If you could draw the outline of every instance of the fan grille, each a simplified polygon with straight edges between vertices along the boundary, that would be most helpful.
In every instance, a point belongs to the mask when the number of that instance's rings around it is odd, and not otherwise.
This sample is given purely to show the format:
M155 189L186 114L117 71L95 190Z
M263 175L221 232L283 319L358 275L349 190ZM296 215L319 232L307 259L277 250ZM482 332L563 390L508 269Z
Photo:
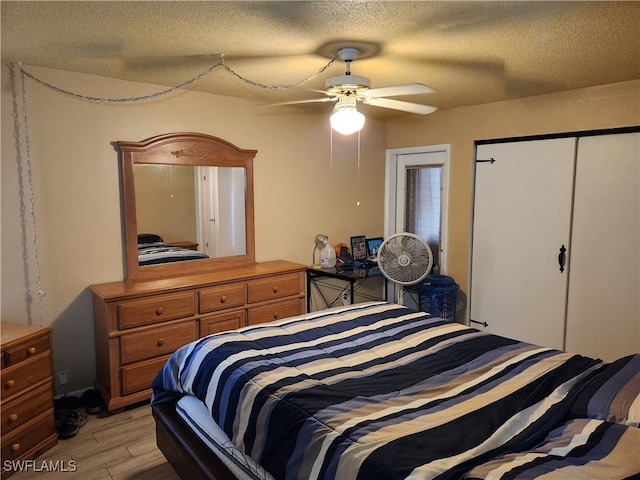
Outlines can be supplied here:
M426 277L432 267L433 259L433 254L428 244L421 238L416 235L408 233L400 233L389 237L380 247L378 254L378 266L385 277L394 282L404 285L411 285L416 283Z

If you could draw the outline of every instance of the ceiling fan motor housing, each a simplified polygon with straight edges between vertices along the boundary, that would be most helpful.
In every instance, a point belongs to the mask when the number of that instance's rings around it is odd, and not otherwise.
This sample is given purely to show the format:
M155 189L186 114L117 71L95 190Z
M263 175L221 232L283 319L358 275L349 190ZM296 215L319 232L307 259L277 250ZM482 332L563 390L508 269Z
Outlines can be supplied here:
M358 92L370 88L370 81L367 77L356 75L342 75L328 78L325 83L325 90L332 93Z

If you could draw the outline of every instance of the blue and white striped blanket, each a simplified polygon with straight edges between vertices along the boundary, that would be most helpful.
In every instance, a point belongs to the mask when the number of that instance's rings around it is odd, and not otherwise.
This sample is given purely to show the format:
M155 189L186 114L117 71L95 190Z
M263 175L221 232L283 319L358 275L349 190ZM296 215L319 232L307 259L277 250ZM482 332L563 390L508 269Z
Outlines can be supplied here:
M138 252L139 266L152 265L191 260L203 259L210 258L205 253L161 242L153 242L155 243L138 244Z
M602 362L481 332L393 304L377 303L355 305L211 335L177 350L154 381L154 403L172 401L183 395L194 395L205 403L215 420L239 449L252 457L277 479L361 479L372 480L457 478L471 468L502 453L530 448L547 434L567 412L574 390Z

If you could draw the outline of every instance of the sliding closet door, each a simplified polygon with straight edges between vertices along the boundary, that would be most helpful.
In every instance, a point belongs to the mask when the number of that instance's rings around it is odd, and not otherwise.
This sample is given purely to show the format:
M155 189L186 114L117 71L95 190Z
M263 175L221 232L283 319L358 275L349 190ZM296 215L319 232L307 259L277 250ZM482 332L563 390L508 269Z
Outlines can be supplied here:
M571 218L572 181L574 170L575 139L567 138L482 145L477 147L470 297L470 312L471 326L479 327L486 322L486 331L549 347L563 348L567 279L567 271L559 266L559 255L562 247L568 250Z
M566 347L569 351L611 360L627 354L640 352L640 198L639 194L640 172L640 133L621 134L579 138L578 148L567 319L567 337Z

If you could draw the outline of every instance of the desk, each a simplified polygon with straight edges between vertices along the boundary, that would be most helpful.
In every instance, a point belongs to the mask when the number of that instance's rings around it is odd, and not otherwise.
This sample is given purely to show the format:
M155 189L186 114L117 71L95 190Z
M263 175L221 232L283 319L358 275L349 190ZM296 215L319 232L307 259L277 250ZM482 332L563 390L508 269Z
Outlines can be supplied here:
M311 311L312 285L317 290L325 304L325 308L331 307L337 304L343 297L343 293L348 291L351 304L355 303L355 295L357 287L369 279L374 278L379 278L384 281L382 298L362 293L361 294L372 300L382 300L386 301L386 278L383 276L378 268L362 269L364 268L354 268L351 270L344 270L333 267L329 268L309 268L306 270L307 288L307 312ZM327 298L318 285L318 280L324 278L328 278L340 280L346 283L344 287L338 288L339 292L333 300Z

